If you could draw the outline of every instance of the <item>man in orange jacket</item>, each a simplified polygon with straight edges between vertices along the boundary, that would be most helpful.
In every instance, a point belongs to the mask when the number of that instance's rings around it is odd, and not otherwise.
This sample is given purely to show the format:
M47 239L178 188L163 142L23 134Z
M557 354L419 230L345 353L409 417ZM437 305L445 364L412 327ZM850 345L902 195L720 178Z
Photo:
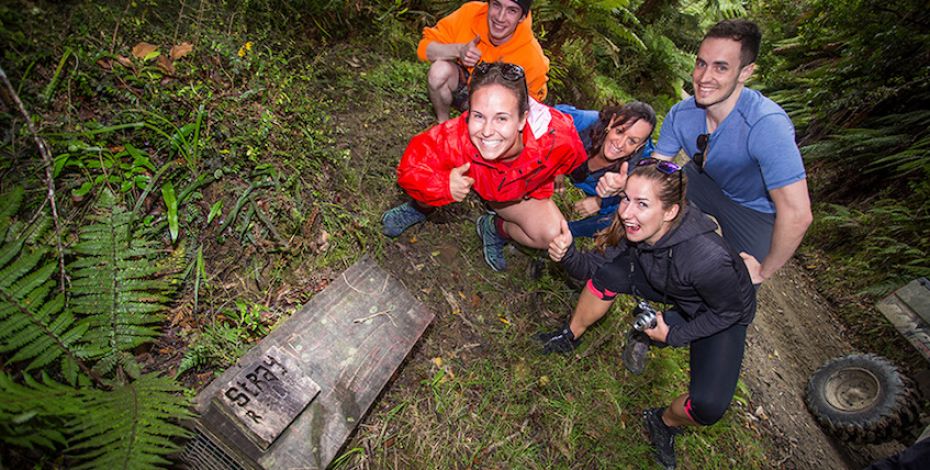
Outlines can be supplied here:
M507 62L522 66L525 71L530 97L542 102L546 98L549 63L531 29L530 7L532 0L490 0L486 3L475 1L466 3L454 12L443 18L433 27L424 28L417 52L419 59L432 62L428 75L429 94L439 123L449 120L451 105L461 110L467 105L467 82L473 67L480 62Z

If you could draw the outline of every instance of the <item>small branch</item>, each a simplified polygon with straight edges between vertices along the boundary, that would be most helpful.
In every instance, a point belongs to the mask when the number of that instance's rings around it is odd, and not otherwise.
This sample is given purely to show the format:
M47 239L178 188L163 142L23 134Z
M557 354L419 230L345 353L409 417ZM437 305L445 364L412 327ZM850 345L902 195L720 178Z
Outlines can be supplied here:
M44 163L47 186L47 198L50 204L55 230L57 249L58 254L61 280L60 287L61 292L64 293L67 280L64 261L64 254L62 242L61 231L55 195L55 189L52 171L53 169L52 159L46 143L39 135L29 115L15 90L12 86L2 66L0 66L0 77L7 89L10 97L24 118L28 129L32 135Z
M354 324L362 323L382 315L387 316L388 318L395 327L397 327L396 323L395 323L393 318L390 314L392 310L385 310L368 316L355 319L353 321Z

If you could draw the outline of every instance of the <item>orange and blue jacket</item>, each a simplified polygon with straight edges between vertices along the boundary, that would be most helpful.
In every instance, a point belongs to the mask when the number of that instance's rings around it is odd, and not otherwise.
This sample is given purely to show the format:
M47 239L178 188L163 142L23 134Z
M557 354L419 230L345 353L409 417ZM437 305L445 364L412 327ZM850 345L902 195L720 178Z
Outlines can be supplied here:
M450 174L453 169L470 162L469 170L464 174L476 180L470 188L485 200L497 202L517 201L529 198L542 199L549 198L553 193L555 176L568 173L586 161L587 155L570 117L554 109L531 100L530 112L522 135L524 148L517 157L508 161L486 161L470 140L467 124L467 113L437 125L413 137L406 149L397 168L398 184L415 200L431 206L442 206L454 202L450 188Z
M435 41L442 44L459 43L467 43L479 35L480 41L477 46L482 53L482 62L505 62L517 64L524 68L531 97L541 102L546 98L549 66L549 61L533 33L531 13L519 24L510 40L496 47L489 41L488 12L488 4L484 2L468 2L449 15L443 18L433 27L424 27L422 38L418 46L417 52L419 59L427 62L426 49L429 44Z

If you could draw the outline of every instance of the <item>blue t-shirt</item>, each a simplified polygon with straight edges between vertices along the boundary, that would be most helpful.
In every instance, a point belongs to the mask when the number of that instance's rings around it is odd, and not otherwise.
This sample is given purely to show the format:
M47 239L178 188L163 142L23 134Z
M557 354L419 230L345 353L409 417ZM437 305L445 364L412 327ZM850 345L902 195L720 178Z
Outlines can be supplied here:
M748 208L765 213L775 213L775 208L768 191L802 180L806 175L801 156L795 141L794 127L785 111L774 102L755 90L744 88L734 109L710 136L705 156L704 170L720 187L723 192L734 201ZM706 133L706 110L696 105L694 98L690 97L673 106L665 118L656 147L656 153L674 157L682 147L689 157L697 152L697 136Z

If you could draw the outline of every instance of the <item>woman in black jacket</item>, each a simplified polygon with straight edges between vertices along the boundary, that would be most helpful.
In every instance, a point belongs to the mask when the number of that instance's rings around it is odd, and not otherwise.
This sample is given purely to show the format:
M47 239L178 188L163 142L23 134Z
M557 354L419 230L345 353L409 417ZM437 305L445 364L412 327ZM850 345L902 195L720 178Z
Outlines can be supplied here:
M669 407L644 410L644 418L659 463L667 467L675 467L674 437L683 425L710 425L722 418L734 394L743 355L746 330L754 315L756 307L755 291L743 261L715 231L716 226L697 209L685 202L686 179L679 167L670 162L648 158L640 161L630 176L615 219L610 227L596 236L597 250L586 254L575 250L570 233L564 223L560 234L549 246L550 257L562 264L572 277L588 280L569 323L557 332L541 335L545 352L569 352L576 346L585 330L605 314L618 293L632 294L637 301L645 299L675 305L672 310L657 313L655 326L644 331L645 335L629 334L622 362L635 373L641 373L650 341L673 346L690 346L690 389L672 401Z

